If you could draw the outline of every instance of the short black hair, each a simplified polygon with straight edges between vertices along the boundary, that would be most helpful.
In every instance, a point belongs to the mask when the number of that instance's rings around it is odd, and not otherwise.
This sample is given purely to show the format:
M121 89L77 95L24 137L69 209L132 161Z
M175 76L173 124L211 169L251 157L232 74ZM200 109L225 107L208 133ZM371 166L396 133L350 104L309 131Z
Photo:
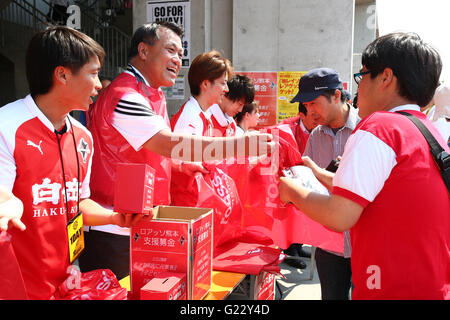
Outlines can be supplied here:
M68 67L75 75L92 57L97 56L102 65L105 56L105 52L101 45L85 34L74 29L64 26L50 26L50 27L35 34L29 44L26 53L26 74L30 92L33 97L37 95L48 93L53 85L53 73L56 67L61 66Z
M388 68L392 70L398 81L399 85L399 95L423 107L430 102L438 85L442 67L442 62L439 54L435 48L425 42L415 33L408 33L398 32L385 35L376 39L371 43L367 47L362 54L362 65L367 68L373 78Z
M330 103L331 101L331 97L335 95L336 91L340 91L341 93L340 99L341 103L345 103L347 101L347 97L343 90L344 89L332 89L324 91L321 95L325 97Z
M305 106L302 102L299 102L298 112L301 113L303 113L306 117L307 113L307 110Z
M134 57L138 54L138 46L140 42L145 42L150 45L153 45L155 41L159 39L157 31L161 28L166 28L171 30L181 38L182 38L184 34L184 30L179 26L173 22L165 21L161 21L157 22L153 22L148 24L145 24L136 29L131 40L130 48L128 54L128 61Z
M229 90L225 95L228 99L233 100L233 102L244 98L244 103L249 104L253 102L255 94L255 88L251 79L245 75L235 74L227 83Z

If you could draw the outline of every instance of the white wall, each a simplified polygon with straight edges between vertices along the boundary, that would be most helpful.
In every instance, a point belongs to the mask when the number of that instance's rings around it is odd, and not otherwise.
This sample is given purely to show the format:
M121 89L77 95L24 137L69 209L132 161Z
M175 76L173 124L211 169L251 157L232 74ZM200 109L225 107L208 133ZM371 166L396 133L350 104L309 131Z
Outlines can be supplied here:
M233 63L237 69L252 71L305 71L318 67L330 67L335 69L340 73L342 80L350 82L352 66L353 28L354 0L285 0L281 1L261 0L234 0L233 15Z

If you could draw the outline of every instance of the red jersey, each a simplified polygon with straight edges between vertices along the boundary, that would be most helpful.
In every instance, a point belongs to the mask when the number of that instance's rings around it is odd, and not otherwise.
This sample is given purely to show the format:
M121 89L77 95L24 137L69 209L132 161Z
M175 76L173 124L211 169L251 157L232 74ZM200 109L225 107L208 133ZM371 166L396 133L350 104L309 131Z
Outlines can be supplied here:
M352 299L450 299L450 199L445 185L425 139L416 126L403 115L385 111L373 113L361 121L347 141L342 159L333 181L333 193L359 203L364 208L358 221L351 229L352 261L352 277L355 287ZM431 122L419 110L419 106L407 105L395 108L391 111L406 110L421 120L440 143L445 150L449 152L445 142Z
M233 118L224 113L218 104L215 104L209 108L207 112L211 114L211 120L213 128L213 136L220 137L227 137L236 135L236 123Z
M294 136L298 146L300 154L303 154L310 134L304 129L302 127L300 124L300 116L296 116L291 118L285 119L279 122L279 124L288 124Z
M66 224L77 212L78 190L81 198L89 197L89 179L93 145L90 133L78 122L69 116L70 122L66 120L67 132L57 136L51 123L39 109L30 95L25 98L9 104L0 109L0 162L2 166L0 173L0 184L9 188L24 204L24 211L21 219L26 226L26 231L21 231L14 228L9 231L12 236L12 244L23 276L27 294L30 299L49 299L58 287L68 277L69 254ZM65 179L63 179L62 162L64 166ZM77 155L78 152L79 173L78 174ZM61 156L58 142L59 137L61 149ZM66 192L68 213L66 213Z
M197 101L194 97L190 97L190 99L184 103L178 112L172 117L170 122L171 126L173 132L185 133L202 136L213 136L212 131L212 125L209 113L202 110Z

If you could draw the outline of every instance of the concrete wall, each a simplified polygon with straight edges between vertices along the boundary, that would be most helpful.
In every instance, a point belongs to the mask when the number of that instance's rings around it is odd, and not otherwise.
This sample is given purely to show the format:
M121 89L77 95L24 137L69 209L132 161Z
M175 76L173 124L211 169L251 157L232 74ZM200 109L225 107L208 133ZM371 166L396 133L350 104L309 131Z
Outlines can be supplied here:
M375 11L376 7L375 0L367 0L363 1L359 1L355 7L355 24L354 35L353 58L353 73L359 72L361 65L361 54L369 43L370 43L375 39L376 35L376 20ZM353 94L355 94L357 90L357 85L353 81Z
M216 48L231 60L236 70L249 71L304 71L321 66L332 67L339 72L343 80L348 82L353 92L357 90L352 76L360 67L360 53L375 37L375 30L368 28L367 20L373 12L367 10L376 0L355 0L337 0L191 0L191 60L200 53ZM146 2L157 2L162 0L134 0L133 5L133 30L146 21ZM187 79L188 68L183 68L180 74L185 75L185 99L175 100L168 100L168 114L173 115L190 95Z
M236 69L251 71L305 71L318 67L330 67L335 69L340 73L342 80L350 82L352 66L354 0L285 0L281 1L261 0L234 0L233 15L233 62Z

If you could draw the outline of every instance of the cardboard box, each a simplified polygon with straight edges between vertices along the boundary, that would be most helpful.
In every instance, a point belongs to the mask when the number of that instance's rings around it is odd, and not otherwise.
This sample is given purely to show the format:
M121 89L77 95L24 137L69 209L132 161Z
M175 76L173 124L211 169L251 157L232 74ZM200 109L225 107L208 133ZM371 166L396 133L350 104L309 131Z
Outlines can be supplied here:
M124 213L140 213L149 214L153 206L154 183L155 177L155 170L151 167L145 164L118 163L116 169L114 200L114 211Z
M254 291L254 299L257 300L274 300L275 298L275 275L271 273L265 272L263 272L256 276Z
M142 287L140 291L140 300L186 300L186 275L179 273L162 273L155 277Z
M131 293L132 297L138 297L140 288L154 277L163 272L169 272L182 273L186 275L188 289L187 294L187 299L194 300L201 300L209 291L211 286L212 256L213 209L181 207L158 206L153 209L153 220L141 221L131 228L130 239L130 261Z

